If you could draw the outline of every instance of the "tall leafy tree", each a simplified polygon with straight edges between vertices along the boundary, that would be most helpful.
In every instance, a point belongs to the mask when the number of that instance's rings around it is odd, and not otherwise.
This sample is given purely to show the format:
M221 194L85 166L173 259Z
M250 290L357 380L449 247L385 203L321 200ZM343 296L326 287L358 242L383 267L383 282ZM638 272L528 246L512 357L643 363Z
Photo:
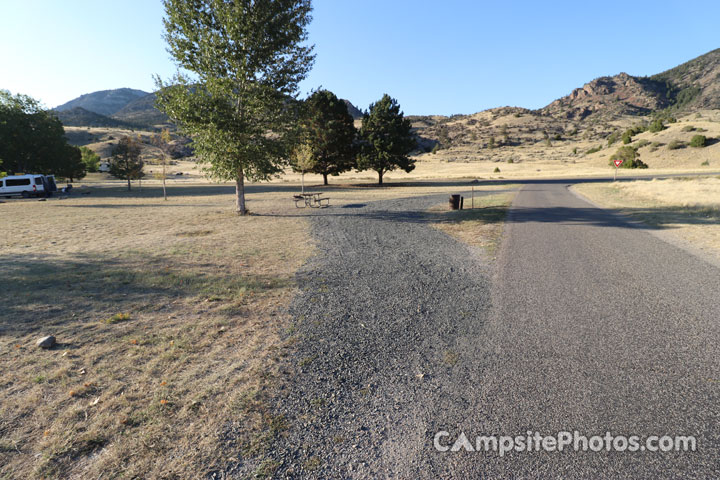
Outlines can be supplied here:
M369 113L364 116L360 130L361 150L358 160L358 170L365 170L371 169L378 173L379 184L383 184L383 177L386 172L399 168L409 173L415 168L415 160L408 157L409 153L417 147L416 141L411 132L411 124L409 120L405 119L396 100L386 94L378 102L370 105Z
M99 155L89 148L85 146L79 147L81 154L81 159L85 166L87 172L93 173L98 172L101 159Z
M112 150L112 159L110 163L110 174L121 179L127 180L128 191L131 191L131 180L140 180L144 175L143 171L144 163L140 157L142 146L137 140L128 136L123 136Z
M158 106L187 134L193 137L196 154L210 177L221 180L234 180L236 184L236 209L239 214L247 213L244 194L244 179L264 180L281 171L289 155L289 147L297 115L293 99L300 81L305 77L313 62L312 47L304 44L307 37L306 28L311 19L311 0L164 0L166 16L164 20L168 49L181 69L190 72L190 76L179 73L167 84L158 78Z
M9 173L48 173L61 174L60 169L64 168L68 153L68 146L62 123L50 112L44 109L38 101L28 96L19 94L13 95L5 90L0 90L0 159Z
M81 151L78 147L70 145L65 145L59 157L56 158L55 167L49 171L72 182L78 179L84 178L88 170L82 159L82 155Z
M351 170L355 165L354 141L357 133L352 116L348 112L347 105L328 90L320 90L315 92L306 100L301 123L301 136L304 142L310 146L314 155L314 164L310 171L323 176L324 185L328 185L328 175L336 175Z

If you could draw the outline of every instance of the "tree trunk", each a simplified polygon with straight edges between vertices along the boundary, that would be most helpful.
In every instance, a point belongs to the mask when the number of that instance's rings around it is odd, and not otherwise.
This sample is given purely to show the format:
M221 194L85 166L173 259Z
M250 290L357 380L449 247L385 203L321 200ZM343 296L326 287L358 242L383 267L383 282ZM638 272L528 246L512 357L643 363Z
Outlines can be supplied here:
M379 185L383 185L383 178L384 172L382 171L378 171L379 179Z
M245 215L247 212L245 204L244 189L244 173L241 167L238 171L238 176L236 180L236 210L238 215Z
M323 177L324 185L328 185L328 175L327 173L323 173Z

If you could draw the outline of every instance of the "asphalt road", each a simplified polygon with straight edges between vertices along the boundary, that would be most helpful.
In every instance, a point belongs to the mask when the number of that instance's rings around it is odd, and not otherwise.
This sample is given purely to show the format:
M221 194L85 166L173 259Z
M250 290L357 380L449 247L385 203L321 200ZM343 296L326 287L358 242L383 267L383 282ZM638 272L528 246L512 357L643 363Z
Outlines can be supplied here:
M465 476L470 471L496 478L720 478L720 368L720 270L605 211L596 208L572 194L564 183L526 185L517 197L510 212L493 288L493 312L486 328L487 363L483 364L483 387L473 406L480 414L459 427L475 434L521 435L528 430L549 434L577 430L588 437L609 432L615 435L696 435L698 451L691 453L610 452L514 453L503 458L474 454L474 460L452 462L454 476Z
M384 202L360 206L355 210L326 210L313 221L320 252L301 274L305 290L294 302L293 310L299 331L298 354L289 362L299 365L286 389L281 411L291 426L274 451L280 478L720 478L720 269L575 196L562 181L527 183L517 196L509 214L499 255L494 264L429 226L423 210L445 198ZM696 452L574 452L571 445L562 452L511 452L501 457L497 452L438 452L432 443L437 432L447 431L440 444L450 446L462 431L473 445L477 436L523 436L532 431L545 435L576 431L588 438L607 434L637 436L644 447L647 436L695 436Z

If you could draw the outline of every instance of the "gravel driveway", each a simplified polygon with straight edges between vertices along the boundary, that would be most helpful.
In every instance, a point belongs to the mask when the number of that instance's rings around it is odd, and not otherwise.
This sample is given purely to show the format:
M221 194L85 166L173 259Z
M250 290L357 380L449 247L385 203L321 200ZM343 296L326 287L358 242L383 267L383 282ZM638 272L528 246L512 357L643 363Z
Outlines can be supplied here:
M301 338L293 361L297 374L285 390L285 396L279 409L291 425L287 437L278 442L275 458L281 464L278 477L325 478L426 478L441 475L435 468L439 463L446 472L448 457L441 462L431 443L435 432L460 423L482 378L478 345L490 307L489 262L480 251L474 251L431 226L424 212L432 205L448 201L445 195L377 202L322 210L312 221L319 252L300 272L300 284L307 287L294 301L291 309Z

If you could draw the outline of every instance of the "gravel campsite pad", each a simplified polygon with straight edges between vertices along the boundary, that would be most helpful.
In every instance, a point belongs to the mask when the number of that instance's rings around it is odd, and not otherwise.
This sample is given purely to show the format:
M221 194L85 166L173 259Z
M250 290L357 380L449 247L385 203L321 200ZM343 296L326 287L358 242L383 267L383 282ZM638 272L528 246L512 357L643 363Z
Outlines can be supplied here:
M286 419L290 430L277 444L274 458L280 465L278 476L332 478L389 476L414 477L432 475L434 450L432 444L434 432L460 420L455 412L465 412L461 399L471 396L483 373L473 366L478 357L478 338L490 307L488 258L432 227L426 215L427 208L447 200L447 196L431 196L333 208L321 211L312 221L319 252L298 275L302 291L291 306L298 340L296 355L292 358L294 375L285 389L279 411Z

